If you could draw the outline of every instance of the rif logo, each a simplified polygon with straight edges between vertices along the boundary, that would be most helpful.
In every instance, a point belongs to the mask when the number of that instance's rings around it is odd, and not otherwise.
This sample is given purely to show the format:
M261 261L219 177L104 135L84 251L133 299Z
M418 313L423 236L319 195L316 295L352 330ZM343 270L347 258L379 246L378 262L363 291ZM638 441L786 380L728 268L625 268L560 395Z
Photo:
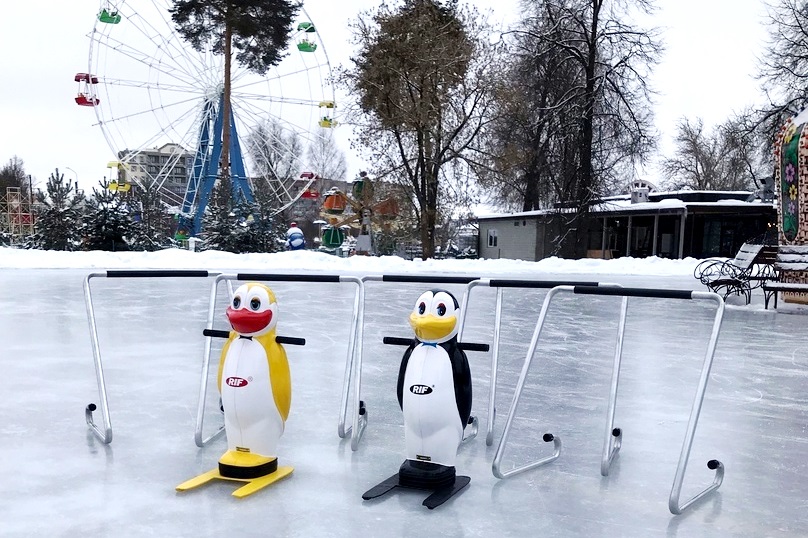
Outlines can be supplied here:
M432 393L433 391L431 387L424 385L411 385L410 390L413 394L420 395L424 395Z
M248 385L248 380L238 377L228 377L225 382L228 386L235 387L243 387Z

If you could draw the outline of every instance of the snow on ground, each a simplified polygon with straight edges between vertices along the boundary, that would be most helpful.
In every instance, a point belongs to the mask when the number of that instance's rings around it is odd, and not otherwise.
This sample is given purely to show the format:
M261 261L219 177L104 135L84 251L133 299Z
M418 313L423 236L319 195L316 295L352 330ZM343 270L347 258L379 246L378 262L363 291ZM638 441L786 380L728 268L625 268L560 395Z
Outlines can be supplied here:
M612 260L590 259L571 260L553 257L534 262L519 260L469 259L425 260L407 260L394 256L373 257L357 256L341 258L313 251L299 251L268 254L236 254L218 251L191 252L179 249L168 249L156 252L67 252L0 248L0 268L56 269L60 268L81 269L176 269L290 271L317 272L335 274L400 274L419 273L462 274L478 276L510 275L517 276L549 274L591 274L669 276L692 276L694 268L700 260L690 258L675 260L654 257L644 258L626 257Z

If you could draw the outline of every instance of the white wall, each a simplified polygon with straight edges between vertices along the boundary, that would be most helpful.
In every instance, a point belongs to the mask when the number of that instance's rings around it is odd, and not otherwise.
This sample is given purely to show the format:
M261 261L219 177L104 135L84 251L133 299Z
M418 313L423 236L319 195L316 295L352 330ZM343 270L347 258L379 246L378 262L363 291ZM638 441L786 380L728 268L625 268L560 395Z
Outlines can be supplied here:
M480 221L480 257L492 259L518 259L532 261L536 261L536 235L537 223L535 219L510 217L501 219L488 219Z

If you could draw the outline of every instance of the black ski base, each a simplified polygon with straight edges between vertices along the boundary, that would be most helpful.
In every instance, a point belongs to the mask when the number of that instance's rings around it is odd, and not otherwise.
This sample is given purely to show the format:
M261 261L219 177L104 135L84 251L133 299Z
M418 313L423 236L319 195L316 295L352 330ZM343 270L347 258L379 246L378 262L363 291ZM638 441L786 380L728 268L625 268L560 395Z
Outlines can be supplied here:
M470 477L455 475L455 468L407 460L402 464L400 472L383 481L366 492L362 496L363 500L368 500L380 497L398 487L402 488L424 490L433 492L421 504L431 510L439 506L465 488L470 482Z

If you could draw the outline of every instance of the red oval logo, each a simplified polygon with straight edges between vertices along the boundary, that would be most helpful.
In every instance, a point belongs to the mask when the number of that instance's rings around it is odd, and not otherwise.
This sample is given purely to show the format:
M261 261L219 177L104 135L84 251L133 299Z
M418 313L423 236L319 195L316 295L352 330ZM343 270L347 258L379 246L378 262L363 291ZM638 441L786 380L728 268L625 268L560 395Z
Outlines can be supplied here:
M238 377L228 377L225 381L226 385L233 387L237 387L235 388L242 387L248 385L248 381L246 379Z

